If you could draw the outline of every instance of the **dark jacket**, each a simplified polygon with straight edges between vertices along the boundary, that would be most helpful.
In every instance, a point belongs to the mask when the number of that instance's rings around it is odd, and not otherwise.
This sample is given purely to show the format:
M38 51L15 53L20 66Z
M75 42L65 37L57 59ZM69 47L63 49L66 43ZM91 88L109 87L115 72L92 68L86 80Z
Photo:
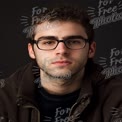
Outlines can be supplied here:
M79 97L77 101L73 106L70 112L69 116L73 117L72 122L78 122L76 117L80 115L83 119L83 122L121 122L122 120L122 76L118 76L105 80L103 75L101 73L101 67L95 64L91 64L93 65L87 69L87 72L82 82L81 91ZM38 108L38 104L36 102L34 98L35 96L35 92L36 88L34 82L33 82L36 77L38 73L32 71L33 67L36 65L32 62L23 67L18 70L8 78L4 79L1 79L0 84L0 122L41 122L40 118L41 112L44 113L42 112L44 111L39 112Z

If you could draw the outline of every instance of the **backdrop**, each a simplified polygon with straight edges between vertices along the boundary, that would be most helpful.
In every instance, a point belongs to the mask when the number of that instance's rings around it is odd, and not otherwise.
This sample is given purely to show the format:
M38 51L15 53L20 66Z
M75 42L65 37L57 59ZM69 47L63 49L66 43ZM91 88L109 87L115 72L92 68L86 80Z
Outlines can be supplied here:
M27 41L26 34L30 27L34 22L34 21L38 21L36 16L41 13L42 13L49 8L52 7L63 4L68 4L77 5L86 9L89 15L92 19L91 18L91 23L93 24L95 32L95 40L97 44L97 50L96 54L95 59L96 62L103 66L104 70L103 73L106 74L106 78L110 77L110 76L122 73L122 0L68 0L31 0L33 1L27 0L23 0L19 1L12 1L14 2L8 1L3 1L0 5L1 5L0 10L0 43L0 78L3 78L8 76L18 68L24 65L30 61L27 50Z

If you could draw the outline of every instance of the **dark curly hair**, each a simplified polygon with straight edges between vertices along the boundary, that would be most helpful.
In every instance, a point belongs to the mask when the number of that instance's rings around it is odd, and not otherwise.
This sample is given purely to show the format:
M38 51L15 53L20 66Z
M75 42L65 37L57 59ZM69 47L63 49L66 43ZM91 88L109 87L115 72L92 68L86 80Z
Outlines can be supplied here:
M50 9L49 9L43 13L42 12L39 16L38 14L38 21L37 21L32 25L32 29L28 33L30 39L33 39L35 34L35 30L38 24L40 24L46 21L50 22L57 21L57 20L60 21L68 21L75 22L81 24L84 28L88 37L90 44L94 39L94 32L93 27L90 23L90 19L89 16L88 16L86 11L80 8L71 6L60 6L62 7L58 7Z

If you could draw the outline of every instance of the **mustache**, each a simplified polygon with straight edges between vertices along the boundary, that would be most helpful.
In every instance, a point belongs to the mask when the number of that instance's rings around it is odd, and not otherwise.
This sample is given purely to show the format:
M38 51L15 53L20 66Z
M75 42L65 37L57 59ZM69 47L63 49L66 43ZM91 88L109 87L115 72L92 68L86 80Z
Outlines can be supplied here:
M68 58L64 57L57 57L52 59L48 58L45 58L44 60L45 64L50 64L54 62L61 61L67 61L71 62L72 60Z

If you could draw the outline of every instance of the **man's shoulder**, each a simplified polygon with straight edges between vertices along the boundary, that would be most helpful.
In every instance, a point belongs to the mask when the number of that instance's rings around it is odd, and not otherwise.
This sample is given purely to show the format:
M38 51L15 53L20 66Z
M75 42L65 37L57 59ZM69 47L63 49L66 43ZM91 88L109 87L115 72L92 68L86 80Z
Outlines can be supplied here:
M111 78L105 79L104 84L106 88L113 89L117 88L122 87L122 74L118 74L120 75L116 75L109 77ZM122 90L122 89L121 88L121 90Z
M32 70L33 62L31 62L22 67L18 69L17 70L17 71L13 73L13 74L8 77L4 79L0 79L0 115L1 113L1 112L5 111L9 112L7 111L10 111L11 106L16 106L17 98L18 100L18 95L21 93L23 93L23 88L26 89L27 89L30 84L28 83L32 81L33 81L33 77ZM5 107L8 106L10 107Z
M116 103L122 101L122 74L118 74L120 75L113 76L107 79L103 80L104 81L100 83L102 84L99 84L100 97L105 101L110 101L107 103Z
M13 73L8 77L4 78L5 79L0 79L0 90L6 89L10 89L11 87L14 88L15 87L16 89L17 85L19 88L19 84L20 85L22 80L25 81L28 79L29 81L29 77L31 80L33 76L32 69L32 68L34 64L33 60L32 62L30 62L27 64L19 68Z

